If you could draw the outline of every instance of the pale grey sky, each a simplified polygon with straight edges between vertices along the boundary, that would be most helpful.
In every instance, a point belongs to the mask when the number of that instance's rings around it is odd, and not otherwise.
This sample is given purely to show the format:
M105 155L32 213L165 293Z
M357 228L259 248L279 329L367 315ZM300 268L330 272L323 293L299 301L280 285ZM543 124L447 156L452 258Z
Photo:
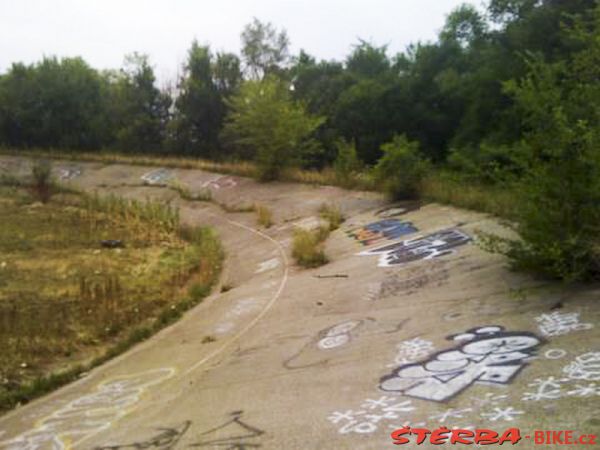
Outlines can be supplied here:
M225 50L239 53L241 29L255 17L286 29L290 37L294 54L301 48L320 59L342 59L349 53L351 46L359 37L380 44L389 44L390 55L402 50L411 42L431 40L435 38L449 12L461 3L481 3L470 0L194 0L0 0L0 73L5 71L14 61L34 62L44 55L81 56L95 68L119 68L122 64L124 55L134 51L148 54L160 80L174 79L193 38L197 38L199 42L211 44L213 50Z

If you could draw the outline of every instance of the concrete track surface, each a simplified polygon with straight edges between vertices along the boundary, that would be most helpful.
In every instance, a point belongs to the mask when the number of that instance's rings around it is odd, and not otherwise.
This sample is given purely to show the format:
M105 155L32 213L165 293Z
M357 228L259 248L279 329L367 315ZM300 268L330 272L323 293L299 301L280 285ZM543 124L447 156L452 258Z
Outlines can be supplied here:
M432 204L406 210L390 208L377 194L287 183L260 184L248 179L199 171L56 161L56 176L80 188L130 197L163 199L179 205L184 223L215 226L226 248L227 258L223 277L234 289L213 295L185 315L183 319L81 379L0 418L0 449L374 449L395 448L389 433L404 426L504 430L515 426L521 430L521 448L534 448L534 430L574 430L574 435L599 433L600 374L599 286L564 287L507 270L505 258L484 252L476 243L478 231L505 232L495 219L483 214ZM327 241L326 250L331 262L317 270L295 268L290 255L294 228L316 226L322 203L338 204L347 220ZM213 203L183 201L175 191L161 185L168 178L196 192L209 188L217 201L231 205L259 202L274 211L274 227L259 230L254 213L228 213ZM27 173L30 161L2 156L0 169L12 173ZM413 441L409 448L444 448L426 443L416 447ZM202 343L205 336L215 337L214 342ZM543 448L573 448L547 444Z

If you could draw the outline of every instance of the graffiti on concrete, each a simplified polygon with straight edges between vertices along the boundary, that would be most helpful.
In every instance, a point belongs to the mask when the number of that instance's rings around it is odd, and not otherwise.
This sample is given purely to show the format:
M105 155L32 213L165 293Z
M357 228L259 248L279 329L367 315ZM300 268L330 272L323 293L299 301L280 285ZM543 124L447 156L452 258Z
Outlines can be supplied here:
M383 396L377 399L366 399L357 410L335 411L327 418L333 424L337 426L340 434L356 433L359 434L369 434L375 432L381 424L400 418L400 416L415 410L411 400L398 401L397 397Z
M454 248L466 244L472 240L468 235L457 229L446 229L426 236L398 242L387 245L374 249L369 249L358 254L362 256L366 256L379 255L379 267L388 267L412 262L420 260L427 260L447 255L454 253Z
M510 407L494 407L491 412L485 412L481 413L481 417L486 419L492 422L501 421L512 421L516 418L524 413L524 411L513 409L515 408L508 406Z
M428 417L429 420L433 420L439 423L443 424L448 423L449 420L456 421L453 419L463 419L469 413L473 411L473 408L455 409L451 408L439 413L438 413Z
M82 169L78 167L67 167L63 168L58 169L58 176L59 180L64 181L72 180L73 179L79 177L82 173Z
M407 208L401 207L397 207L391 206L393 207L388 207L380 210L376 212L377 216L385 219L390 218L391 218L402 215L408 212L410 210Z
M173 450L191 426L191 421L186 421L177 426L168 428L164 427L158 428L159 433L147 440L126 444L122 444L108 445L95 447L95 450L137 450L148 449L169 450Z
M237 186L237 182L235 178L231 176L221 176L211 180L203 183L201 187L205 188L217 190L227 188L231 188Z
M262 300L258 300L254 298L238 299L235 304L223 317L223 321L217 324L214 329L214 334L226 334L233 330L235 326L240 320L241 317L261 309L263 302Z
M347 345L362 327L368 322L372 322L374 320L368 318L348 321L340 323L322 330L291 357L284 361L283 366L290 370L307 368L325 364L329 361L329 358L323 356L323 351L327 351Z
M579 356L571 363L564 368L563 371L570 379L577 380L600 381L600 352L589 352Z
M552 360L556 359L560 359L567 355L567 351L562 349L549 349L544 353L544 357L547 359L551 359Z
M8 450L64 449L69 446L76 447L79 442L92 435L110 427L112 423L118 420L130 411L149 387L160 383L173 376L176 370L170 368L162 368L131 375L121 376L102 383L97 387L96 391L75 399L37 422L36 426L30 430L8 441L0 442L0 448ZM90 420L81 420L85 417Z
M562 396L561 387L562 384L568 381L568 379L562 378L558 379L553 376L550 376L546 378L537 378L527 385L530 389L531 392L525 392L520 400L527 401L531 401L552 400L560 398Z
M266 433L258 428L250 425L242 420L243 411L233 411L225 423L200 434L200 436L206 437L207 439L190 445L190 447L204 447L217 448L227 450L244 450L252 448L261 448L260 437Z
M348 343L351 338L350 332L361 325L363 321L357 320L341 323L321 332L323 336L317 343L318 347L323 350L327 350L342 346Z
M280 261L279 258L273 258L271 259L270 259L260 263L258 268L255 272L255 274L259 274L268 271L272 270L276 268L280 265Z
M369 335L394 334L401 330L404 325L410 319L406 319L401 322L395 322L381 323L370 317L346 321L327 328L320 331L306 342L297 352L283 362L283 366L287 369L292 370L302 369L322 365L326 365L332 358L341 355L333 350L340 350L346 347L352 341L363 335Z
M419 231L409 222L403 222L396 219L384 219L347 232L347 234L357 240L363 245L371 245L383 239L393 240L405 235Z
M447 337L459 344L454 348L436 353L423 362L402 365L380 380L380 390L398 392L408 396L438 402L444 402L459 394L476 382L483 383L508 384L526 365L528 360L542 341L535 334L527 332L509 332L498 326L486 326L468 330L466 333Z
M396 367L399 365L408 364L426 357L434 352L434 347L433 342L418 337L400 342L397 346L397 352L393 364L388 365L388 367Z
M400 295L409 295L427 286L441 286L447 283L449 276L448 270L444 268L446 262L442 260L437 260L424 267L419 267L417 272L412 270L407 275L406 271L399 273L393 273L385 277L382 282L369 284L367 294L365 298L370 301L382 300Z
M147 173L141 176L141 179L146 183L150 185L165 186L173 177L172 173L168 169L162 168Z
M588 323L581 323L579 319L580 314L578 312L572 313L562 313L558 311L553 311L555 312L542 314L535 318L541 334L547 337L552 337L567 334L574 331L582 331L592 329L594 324Z

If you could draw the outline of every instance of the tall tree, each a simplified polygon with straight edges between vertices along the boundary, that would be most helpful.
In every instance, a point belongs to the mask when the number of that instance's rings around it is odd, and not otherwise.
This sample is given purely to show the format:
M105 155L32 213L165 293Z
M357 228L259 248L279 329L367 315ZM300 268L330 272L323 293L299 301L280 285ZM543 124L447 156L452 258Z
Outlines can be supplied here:
M261 79L270 74L276 74L281 72L286 66L290 59L289 50L289 39L285 30L278 31L271 23L264 23L255 18L252 22L245 27L241 35L242 45L242 55L244 59L246 74L254 80Z
M169 118L170 96L156 87L154 72L148 61L148 56L134 53L125 57L125 65L113 86L113 96L115 108L116 124L116 146L123 151L140 152L157 152L163 150L163 146L166 135L166 128Z
M217 158L223 156L219 140L219 136L227 109L224 101L237 90L241 81L240 62L238 57L229 53L218 53L215 58L208 46L201 46L194 40L188 54L188 59L184 67L184 73L179 83L179 95L175 102L175 110L173 120L170 127L170 146L176 152L198 156Z

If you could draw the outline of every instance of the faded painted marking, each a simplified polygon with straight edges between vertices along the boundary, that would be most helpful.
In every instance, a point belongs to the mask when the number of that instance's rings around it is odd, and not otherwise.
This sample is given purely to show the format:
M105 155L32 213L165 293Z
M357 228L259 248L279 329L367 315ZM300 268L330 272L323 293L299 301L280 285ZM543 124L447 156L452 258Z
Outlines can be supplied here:
M159 168L161 169L154 170L145 174L140 177L145 182L151 185L156 185L163 186L167 184L167 182L173 178L172 172L164 168Z
M48 448L59 450L76 446L87 438L110 427L112 423L126 415L134 405L138 403L143 393L151 386L161 383L174 375L176 369L170 368L160 368L128 376L117 377L98 385L96 391L76 399L39 421L33 429L7 441L1 442L2 446L8 450L34 450Z
M268 271L272 270L276 268L280 265L280 259L278 258L273 258L259 264L259 268L255 271L255 274L259 274Z

